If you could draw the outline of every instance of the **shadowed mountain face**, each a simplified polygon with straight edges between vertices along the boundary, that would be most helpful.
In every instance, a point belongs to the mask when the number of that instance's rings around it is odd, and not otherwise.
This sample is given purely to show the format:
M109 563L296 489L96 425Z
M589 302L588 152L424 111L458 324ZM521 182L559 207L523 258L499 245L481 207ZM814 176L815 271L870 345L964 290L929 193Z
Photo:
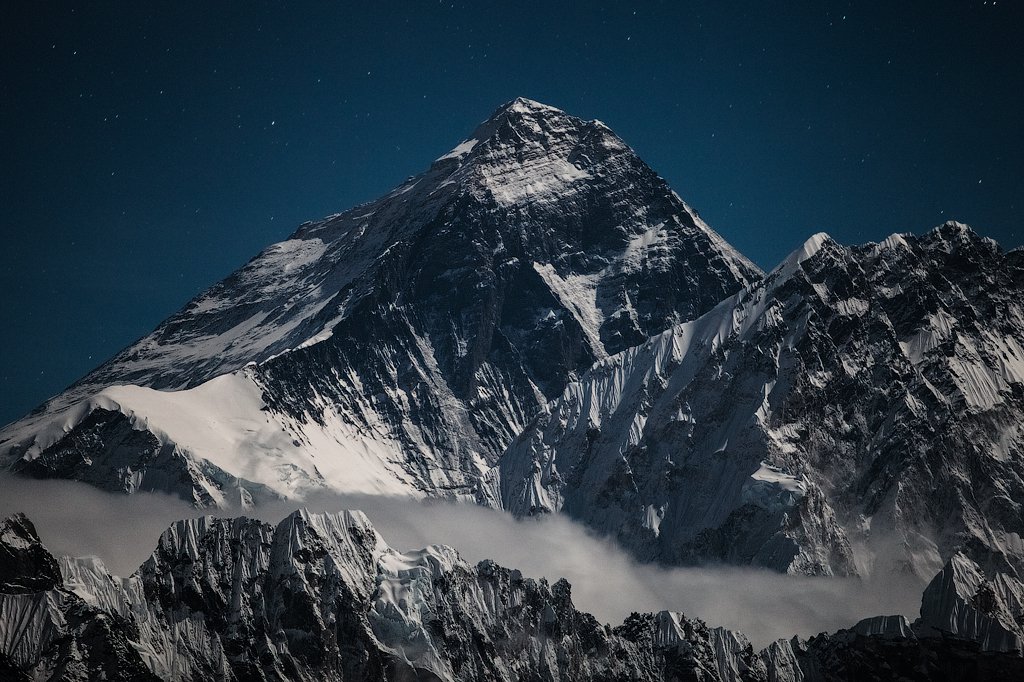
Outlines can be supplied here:
M625 144L600 122L582 120L523 98L504 106L450 153L381 199L301 228L287 241L271 246L237 272L195 299L150 334L0 435L0 457L24 473L86 480L112 490L161 489L207 504L320 487L446 495L465 490L541 408L595 361L639 343L673 324L694 318L761 274L710 229ZM166 390L192 389L206 398L221 423L248 421L244 432L230 436L237 451L174 438L178 408L147 391L110 390L116 384ZM243 405L245 414L217 415L216 408ZM210 382L231 372L237 385ZM266 466L243 464L262 456Z
M961 224L949 223L921 237L894 235L883 243L847 248L817 234L774 271L698 319L600 363L570 386L510 447L480 492L485 501L520 515L561 511L617 538L641 557L674 563L714 560L766 566L783 571L824 575L906 571L929 577L957 549L980 562L1017 573L1023 569L1024 435L1024 268L1019 251L1007 253Z

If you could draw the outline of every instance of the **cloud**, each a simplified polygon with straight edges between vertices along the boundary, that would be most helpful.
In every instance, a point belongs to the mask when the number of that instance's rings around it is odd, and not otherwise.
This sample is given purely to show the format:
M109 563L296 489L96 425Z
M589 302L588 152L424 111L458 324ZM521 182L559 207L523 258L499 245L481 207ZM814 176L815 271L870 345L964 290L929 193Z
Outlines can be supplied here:
M912 579L891 577L869 580L788 576L767 571L732 567L666 568L636 563L612 542L595 536L563 516L517 521L507 515L469 505L451 505L381 497L329 495L303 503L312 510L362 509L393 548L400 550L418 549L430 544L451 544L471 563L487 557L532 577L567 578L573 586L573 598L577 608L593 613L600 621L618 625L631 611L676 610L709 623L743 631L757 647L797 634L806 636L850 626L865 616L902 614L917 617L922 584ZM98 555L114 574L129 575L150 554L160 533L174 520L203 514L176 498L157 494L113 495L76 482L16 480L0 476L0 516L23 510L33 521L47 547L56 554ZM275 523L295 509L296 503L280 503L251 511L217 511L223 515L250 515Z
M16 512L24 512L33 523L45 545L53 554L78 556L95 555L103 559L109 570L120 575L129 575L155 550L157 538L174 520L200 516L204 512L188 505L179 498L161 494L114 495L84 484L70 481L39 481L0 474L0 519Z

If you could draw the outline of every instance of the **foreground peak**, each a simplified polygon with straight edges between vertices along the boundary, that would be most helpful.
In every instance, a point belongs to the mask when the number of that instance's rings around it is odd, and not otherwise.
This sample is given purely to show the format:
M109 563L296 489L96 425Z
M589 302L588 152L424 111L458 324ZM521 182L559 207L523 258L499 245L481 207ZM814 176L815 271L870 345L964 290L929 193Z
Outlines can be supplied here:
M0 522L0 594L22 594L59 587L63 581L58 567L52 556L45 550L31 521L23 513L17 513Z

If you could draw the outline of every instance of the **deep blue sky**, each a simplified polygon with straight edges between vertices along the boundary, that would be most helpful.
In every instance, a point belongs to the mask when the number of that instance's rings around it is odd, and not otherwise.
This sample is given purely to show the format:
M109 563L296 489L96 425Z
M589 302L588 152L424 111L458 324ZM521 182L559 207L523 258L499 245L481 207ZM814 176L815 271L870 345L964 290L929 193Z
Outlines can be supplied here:
M1020 45L1024 19L1020 1L835 3L689 2L618 3L602 10L596 3L233 3L208 0L202 3L0 2L0 244L0 424L14 419L149 330L195 295L299 224L376 197L455 145L500 104L521 94L609 124L727 239L762 266L771 267L812 232L825 230L844 243L877 240L894 231L920 232L955 217L1009 247L1018 246L1024 195L1024 50Z

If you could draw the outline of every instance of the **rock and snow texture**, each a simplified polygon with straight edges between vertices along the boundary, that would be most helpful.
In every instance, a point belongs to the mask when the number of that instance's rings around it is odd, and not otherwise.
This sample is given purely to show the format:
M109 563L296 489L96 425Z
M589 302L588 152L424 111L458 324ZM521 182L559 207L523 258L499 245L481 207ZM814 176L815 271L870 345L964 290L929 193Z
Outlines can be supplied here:
M269 247L238 271L202 294L148 335L28 416L0 431L0 462L31 475L81 479L113 490L163 490L209 505L269 495L297 497L310 488L451 496L465 490L548 400L560 395L568 380L602 358L639 343L675 323L694 318L762 274L721 239L605 125L520 98L502 107L464 142L381 199L301 227L287 240ZM195 422L196 433L178 427Z
M114 614L83 601L65 588L58 563L42 545L31 522L22 515L15 515L0 523L0 679L16 681L45 680L75 680L146 681L158 679L143 662L136 649L137 631Z
M614 629L573 608L569 583L530 579L487 560L471 566L449 547L438 546L402 553L392 550L360 511L316 514L298 510L275 526L248 518L220 519L209 516L175 523L161 537L151 557L130 578L111 577L99 560L62 558L55 578L23 590L36 564L56 566L25 517L9 518L0 534L0 555L23 555L0 590L0 677L15 680L272 680L589 681L637 680L648 681L808 682L822 680L943 680L1020 679L1024 668L1021 652L1021 582L997 572L988 576L962 555L952 559L924 593L921 618L910 625L902 616L877 616L830 635L777 641L758 653L743 635L674 612L634 613Z
M1001 572L986 574L979 565L958 552L947 563L941 572L933 579L924 592L919 628L937 634L977 642L984 651L1020 652L1024 647L1024 583L1008 574Z
M861 574L899 570L927 579L959 548L980 562L1024 571L1024 460L1021 427L1024 420L1024 262L1019 251L1006 252L961 224L948 223L923 236L894 236L879 244L846 248L818 234L771 273L702 316L600 362L568 387L505 452L498 466L484 477L478 493L483 502L523 515L561 511L618 540L643 558L673 563L716 560L811 574Z
M962 554L956 553L923 591L920 618L910 624L903 616L878 616L861 621L849 629L813 637L806 641L792 640L789 647L805 680L809 682L835 679L868 680L1024 680L1024 661L1022 649L1024 629L1024 584L1009 574L993 570L986 571Z
M402 554L390 549L361 513L313 514L300 510L274 526L256 520L205 517L176 523L163 534L153 555L127 580L110 576L96 559L63 559L64 585L40 586L33 594L0 594L0 671L14 679L47 678L60 669L64 680L121 679L208 680L428 680L437 681L624 680L801 680L790 643L782 641L757 654L743 636L674 613L636 614L614 629L573 608L569 583L534 580L486 560L471 566L445 545Z

